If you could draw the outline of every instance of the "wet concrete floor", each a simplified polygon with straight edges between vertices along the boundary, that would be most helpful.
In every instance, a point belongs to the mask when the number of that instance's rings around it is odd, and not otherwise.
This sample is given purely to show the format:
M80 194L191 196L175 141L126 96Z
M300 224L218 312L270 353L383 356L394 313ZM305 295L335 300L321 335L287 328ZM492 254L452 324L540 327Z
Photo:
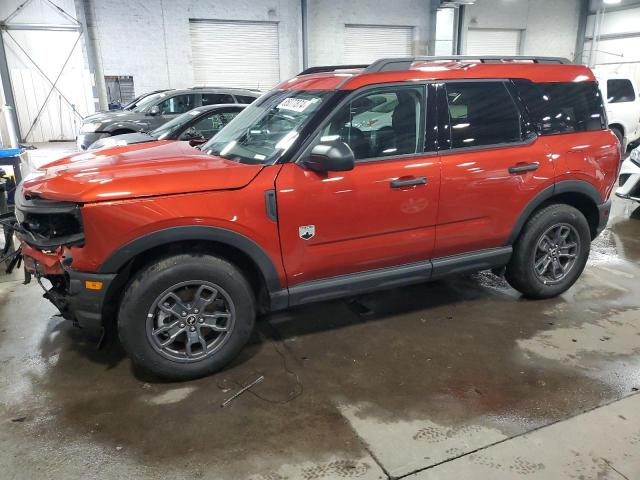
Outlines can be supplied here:
M610 227L594 243L589 265L579 282L562 297L544 301L525 301L500 278L486 272L359 297L359 303L337 301L308 306L268 316L261 321L250 345L230 368L209 378L183 383L164 383L133 370L117 343L99 351L68 324L58 318L35 283L25 287L11 277L0 284L0 479L53 478L75 479L156 478L250 479L261 480L415 477L420 478L620 478L640 478L640 438L640 417L618 412L629 421L618 427L606 410L626 406L640 386L640 206L616 198ZM620 428L631 450L620 469L605 465L597 451L572 453L565 457L533 435L570 436L581 440ZM239 388L263 374L264 381L222 409L220 404ZM532 451L531 442L539 447L534 460L510 451L509 447ZM487 455L499 445L503 450Z

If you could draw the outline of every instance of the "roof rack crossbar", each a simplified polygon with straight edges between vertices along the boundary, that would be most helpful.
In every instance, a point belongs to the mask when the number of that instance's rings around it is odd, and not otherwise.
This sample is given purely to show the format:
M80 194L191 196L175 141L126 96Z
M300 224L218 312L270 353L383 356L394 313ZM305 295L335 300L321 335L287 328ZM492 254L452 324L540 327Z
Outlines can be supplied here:
M319 73L328 72L333 72L338 70L361 69L366 68L370 65L366 64L353 64L349 65L344 65L322 66L317 66L308 68L298 74L298 75L303 75Z
M517 56L459 55L453 55L451 56L429 56L411 57L389 58L381 59L374 62L365 69L365 73L381 72L388 71L405 70L409 69L412 63L419 61L478 61L481 63L493 63L515 61L531 61L532 63L571 64L572 62L566 58L558 57L526 56Z

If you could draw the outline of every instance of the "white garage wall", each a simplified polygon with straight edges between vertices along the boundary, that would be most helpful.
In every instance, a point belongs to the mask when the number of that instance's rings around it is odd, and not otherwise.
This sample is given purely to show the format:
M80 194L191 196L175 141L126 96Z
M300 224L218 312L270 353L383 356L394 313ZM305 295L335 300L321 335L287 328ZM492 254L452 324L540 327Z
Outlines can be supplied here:
M98 49L105 75L133 75L136 94L159 88L186 88L194 85L189 20L225 20L278 22L280 69L280 79L293 77L301 68L300 40L301 36L301 13L300 0L92 0L97 25Z
M465 28L482 29L515 29L522 30L521 45L521 55L557 56L565 57L570 59L574 58L580 8L580 0L477 0L474 5L466 7L464 22ZM463 52L465 47L463 38Z
M392 2L388 0L315 0L308 3L309 66L344 64L344 41L346 25L368 25L413 27L413 51L415 55L425 55L427 51L426 43L429 26L429 8L430 2L426 0L396 0Z
M25 142L40 142L52 140L74 140L81 117L95 111L91 86L92 82L85 58L82 38L78 41L62 73L62 68L78 37L78 32L13 30L2 33L4 41L21 136ZM52 7L39 0L35 0L25 6L9 23L31 23L72 25L71 21L59 13ZM4 19L24 2L20 0L1 0L0 5L0 18ZM74 0L55 0L55 4L72 16L76 16ZM59 75L57 90L50 94L51 84ZM38 69L42 70L49 80L46 79Z

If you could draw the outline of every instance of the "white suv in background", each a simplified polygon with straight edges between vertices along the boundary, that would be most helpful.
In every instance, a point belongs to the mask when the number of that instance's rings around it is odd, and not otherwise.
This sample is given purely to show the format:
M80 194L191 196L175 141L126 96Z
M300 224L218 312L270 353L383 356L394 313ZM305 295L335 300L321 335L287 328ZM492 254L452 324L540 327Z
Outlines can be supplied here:
M629 157L623 162L620 173L619 180L619 186L616 191L616 195L620 197L638 201L640 202L640 147L636 147L631 153Z
M637 87L635 83L631 78L620 75L603 75L599 72L596 73L601 91L606 102L606 108L609 127L617 136L621 144L623 153L625 152L628 145L640 138L640 100Z

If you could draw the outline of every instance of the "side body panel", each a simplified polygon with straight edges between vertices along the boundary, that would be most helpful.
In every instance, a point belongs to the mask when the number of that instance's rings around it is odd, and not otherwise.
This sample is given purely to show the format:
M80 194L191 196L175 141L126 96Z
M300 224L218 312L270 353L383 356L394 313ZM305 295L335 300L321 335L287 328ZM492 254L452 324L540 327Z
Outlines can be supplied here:
M290 286L317 279L411 263L432 258L440 180L440 169L436 155L417 155L409 158L399 158L357 163L352 171L320 174L302 168L295 164L285 164L277 180L277 197L280 233L283 256ZM426 184L402 188L391 188L392 180L425 176ZM313 226L313 238L301 239L300 227Z
M281 259L277 223L268 217L264 193L273 190L276 176L282 166L274 165L263 168L250 184L240 189L160 196L130 200L94 203L85 205L82 210L86 242L84 247L74 247L70 248L73 259L72 268L77 271L94 272L113 254L127 244L147 234L178 226L208 226L222 228L241 234L260 246L271 260L277 272L281 285L285 286L285 276Z
M538 138L528 144L467 151L452 151L441 155L442 181L434 258L505 245L518 216L533 197L554 182L554 163L548 152L544 138ZM509 167L538 162L538 170L520 173L509 173Z
M592 185L599 193L602 201L607 201L616 182L620 163L620 153L616 136L610 130L601 130L566 134L550 135L544 137L545 142L548 146L550 155L556 166L556 182L571 180L583 181Z

